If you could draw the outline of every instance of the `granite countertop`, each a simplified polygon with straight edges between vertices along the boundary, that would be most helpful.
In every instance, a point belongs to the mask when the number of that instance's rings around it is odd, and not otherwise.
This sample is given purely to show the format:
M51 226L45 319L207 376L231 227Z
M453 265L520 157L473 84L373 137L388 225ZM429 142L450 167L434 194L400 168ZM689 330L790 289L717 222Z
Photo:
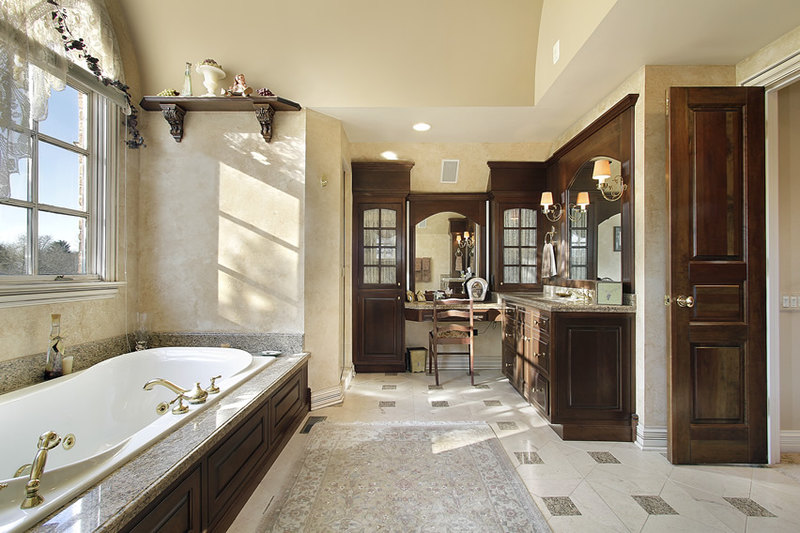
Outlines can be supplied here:
M500 293L500 298L511 302L530 306L542 310L550 312L580 312L603 313L634 313L636 309L635 305L606 305L594 303L585 303L574 298L548 297L541 293L520 293Z
M285 382L290 374L309 359L309 354L279 356L275 361L235 388L213 405L201 412L92 487L29 531L39 532L88 532L98 530L111 533L118 531L158 496L171 483L187 472L194 463L227 435L226 429L232 428L251 414L262 400Z

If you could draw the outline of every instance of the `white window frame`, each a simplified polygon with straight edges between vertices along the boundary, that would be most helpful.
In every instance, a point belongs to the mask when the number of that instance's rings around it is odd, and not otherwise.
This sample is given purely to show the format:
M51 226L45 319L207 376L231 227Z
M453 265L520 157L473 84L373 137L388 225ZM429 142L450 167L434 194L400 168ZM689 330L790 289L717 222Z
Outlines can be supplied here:
M87 256L86 269L90 274L57 276L51 275L38 275L0 276L0 308L110 298L117 296L119 287L125 285L125 281L120 281L117 262L118 248L117 231L118 214L117 201L120 140L119 136L120 110L117 105L89 83L81 82L74 76L68 75L67 83L74 88L87 94L89 122L88 126L87 149L89 153L87 188L88 233L86 242ZM31 203L12 199L0 200L3 204L29 208ZM36 165L35 149L30 165ZM32 137L35 147L36 137L32 131Z

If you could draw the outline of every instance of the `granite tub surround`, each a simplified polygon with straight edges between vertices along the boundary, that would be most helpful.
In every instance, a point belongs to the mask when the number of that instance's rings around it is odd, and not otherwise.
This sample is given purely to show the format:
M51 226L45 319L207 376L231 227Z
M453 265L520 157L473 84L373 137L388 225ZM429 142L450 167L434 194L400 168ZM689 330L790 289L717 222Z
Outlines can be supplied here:
M160 495L170 484L184 475L195 462L227 436L226 432L254 413L260 402L286 382L292 373L308 362L309 354L297 354L280 358L221 398L219 402L192 418L191 422L183 425L94 486L31 530L37 532L94 531L117 532Z
M223 346L241 349L256 354L264 350L276 350L284 354L296 354L303 351L304 339L304 333L254 333L194 332L153 332L148 334L148 347L187 346L199 347L204 346Z
M9 392L42 382L47 353L43 352L8 360L0 361L0 395ZM132 338L125 335L120 335L115 337L71 346L67 341L65 354L73 356L73 371L83 370L93 365L115 356L130 352L135 343Z

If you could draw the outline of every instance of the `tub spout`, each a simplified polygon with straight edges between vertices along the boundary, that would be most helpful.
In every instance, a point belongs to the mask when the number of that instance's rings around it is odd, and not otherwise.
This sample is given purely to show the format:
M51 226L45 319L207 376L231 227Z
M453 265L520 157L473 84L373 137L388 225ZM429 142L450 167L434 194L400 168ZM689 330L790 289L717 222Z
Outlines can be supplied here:
M40 436L37 447L37 452L32 463L30 477L26 485L26 491L25 498L20 506L23 509L29 509L39 505L45 500L38 492L41 478L44 472L48 451L56 446L61 442L61 438L53 431L48 431Z
M181 395L190 403L196 404L205 402L207 398L208 393L200 387L199 382L190 390L188 389L184 389L173 383L165 379L160 378L156 378L145 383L144 390L151 390L156 385L162 385L175 393Z

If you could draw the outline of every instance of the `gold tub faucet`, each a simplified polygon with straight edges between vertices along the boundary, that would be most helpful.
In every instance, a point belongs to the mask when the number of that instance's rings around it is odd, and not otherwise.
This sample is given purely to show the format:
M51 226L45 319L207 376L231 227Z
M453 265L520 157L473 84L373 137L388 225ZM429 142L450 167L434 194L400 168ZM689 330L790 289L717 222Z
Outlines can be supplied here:
M26 484L25 498L20 506L23 509L29 509L39 505L45 500L38 492L41 478L44 472L48 451L57 446L61 442L61 438L53 431L48 431L39 437L37 448L37 452L31 465L31 471L29 480Z
M163 378L156 378L145 383L144 390L151 390L157 385L161 385L175 393L181 395L190 403L197 404L205 402L209 393L201 388L199 382L196 382L194 387L191 390L185 389Z

